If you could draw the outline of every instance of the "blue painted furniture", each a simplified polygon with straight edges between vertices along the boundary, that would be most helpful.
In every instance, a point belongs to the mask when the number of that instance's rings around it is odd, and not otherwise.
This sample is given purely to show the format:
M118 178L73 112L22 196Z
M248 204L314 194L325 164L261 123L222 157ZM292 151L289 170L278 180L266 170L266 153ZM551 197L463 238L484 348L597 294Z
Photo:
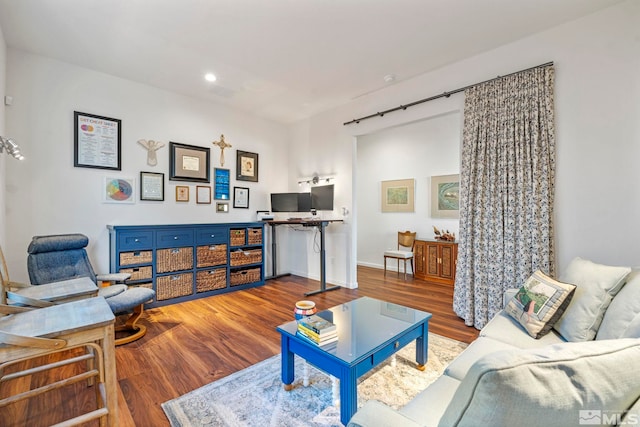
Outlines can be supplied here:
M324 348L308 342L297 335L297 322L293 320L276 328L281 334L282 381L286 390L291 390L291 385L294 379L294 354L298 355L316 367L340 380L340 404L341 422L346 425L357 409L357 379L384 361L406 345L415 340L417 368L423 370L427 361L428 331L428 324L431 314L396 304L386 302L367 297L363 297L316 314L336 324L338 333L337 345L329 345Z
M109 225L110 239L110 272L127 273L133 274L126 284L148 287L156 291L156 298L146 307L156 307L232 291L264 285L264 246L263 242L264 222L244 222L237 223L182 224L170 225Z

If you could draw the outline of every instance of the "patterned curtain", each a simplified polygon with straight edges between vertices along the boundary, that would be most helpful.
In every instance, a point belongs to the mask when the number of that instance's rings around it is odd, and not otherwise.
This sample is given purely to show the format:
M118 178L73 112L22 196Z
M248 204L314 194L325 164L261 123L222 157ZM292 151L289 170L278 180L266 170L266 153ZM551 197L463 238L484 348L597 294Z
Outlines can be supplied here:
M465 90L464 124L461 173L460 226L459 250L454 295L454 311L469 325L481 329L502 307L503 290L519 287L537 269L553 276L555 272L553 214L555 167L555 140L553 95L554 79L554 66L546 66L503 77Z

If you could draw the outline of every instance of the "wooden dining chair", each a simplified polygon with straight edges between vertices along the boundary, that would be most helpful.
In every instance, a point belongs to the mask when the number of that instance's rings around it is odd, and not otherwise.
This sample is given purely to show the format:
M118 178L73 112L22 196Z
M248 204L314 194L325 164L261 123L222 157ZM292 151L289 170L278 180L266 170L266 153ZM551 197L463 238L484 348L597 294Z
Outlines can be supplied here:
M404 281L407 277L407 261L410 261L412 274L414 272L413 257L413 249L417 232L403 231L405 232L398 232L397 239L397 250L388 250L384 252L384 275L386 275L387 265L387 259L389 258L397 260L397 272L400 273L400 261L404 261Z
M82 406L85 410L75 410L71 416L59 424L67 426L83 425L92 420L100 420L100 426L116 426L118 414L114 335L115 318L104 298L90 298L44 308L34 309L0 304L0 420L19 421L19 425L32 425L36 416L27 404L29 399L44 399L56 390L77 386L82 383L94 388L95 401ZM66 413L62 408L49 408L47 412ZM54 398L42 401L56 401ZM64 402L57 401L61 407Z

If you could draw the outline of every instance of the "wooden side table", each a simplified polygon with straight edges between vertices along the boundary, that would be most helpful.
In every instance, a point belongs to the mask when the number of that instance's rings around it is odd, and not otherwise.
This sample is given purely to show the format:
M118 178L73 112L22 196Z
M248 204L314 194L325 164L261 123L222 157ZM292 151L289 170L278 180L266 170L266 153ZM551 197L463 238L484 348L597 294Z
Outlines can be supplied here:
M86 299L10 315L0 318L0 332L25 337L47 338L64 340L58 348L46 348L9 344L10 339L0 333L0 381L14 374L4 376L4 366L16 361L61 351L75 346L88 345L99 351L100 355L95 358L98 362L96 369L100 370L98 377L99 384L94 385L104 396L104 407L93 416L106 418L106 425L115 427L118 419L116 369L114 335L114 326L115 318L109 306L103 298L90 298ZM40 388L36 393L41 394L57 387L47 385Z

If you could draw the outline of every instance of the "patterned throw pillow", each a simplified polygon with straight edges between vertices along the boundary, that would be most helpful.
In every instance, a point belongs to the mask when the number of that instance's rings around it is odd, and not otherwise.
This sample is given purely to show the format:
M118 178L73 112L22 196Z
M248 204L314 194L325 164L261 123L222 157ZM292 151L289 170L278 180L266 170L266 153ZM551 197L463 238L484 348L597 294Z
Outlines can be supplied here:
M525 328L531 337L538 339L548 333L569 304L576 286L554 280L538 270L532 274L505 307L505 311Z

